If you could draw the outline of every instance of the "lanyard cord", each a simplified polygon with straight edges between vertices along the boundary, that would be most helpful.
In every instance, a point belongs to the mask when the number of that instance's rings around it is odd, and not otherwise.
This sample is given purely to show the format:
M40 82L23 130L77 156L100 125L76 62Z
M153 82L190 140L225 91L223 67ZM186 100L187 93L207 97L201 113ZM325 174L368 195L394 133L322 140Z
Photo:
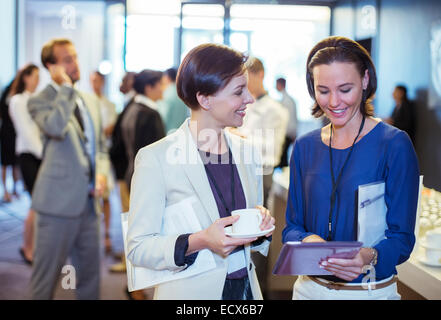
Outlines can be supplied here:
M229 208L217 183L209 169L206 166L206 171L209 178L213 184L218 195L220 199L226 210L226 216L232 215L231 214L231 210L234 210L235 206L235 193L234 172L234 168L231 150L229 150L229 159L231 159L231 164L229 160L229 163L231 167L231 189L232 205L232 209Z
M343 171L352 153L355 143L360 135L365 123L365 117L363 116L361 124L357 135L354 140L350 150L340 171L336 182L335 179L333 169L332 146L332 138L333 126L331 122L330 131L331 129L330 136L329 144L330 162L330 168L332 180L332 190L330 200L330 207L328 225L328 234L327 241L332 241L332 214L335 204L337 189L341 179Z

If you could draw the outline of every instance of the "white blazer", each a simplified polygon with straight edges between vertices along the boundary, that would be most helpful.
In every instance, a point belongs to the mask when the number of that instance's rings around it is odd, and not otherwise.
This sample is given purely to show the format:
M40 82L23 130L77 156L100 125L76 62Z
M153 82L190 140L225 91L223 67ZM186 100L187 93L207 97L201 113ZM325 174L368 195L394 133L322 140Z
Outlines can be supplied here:
M182 200L196 196L198 201L192 206L203 230L208 227L215 221L220 218L215 200L201 159L189 129L189 119L188 118L176 132L154 143L139 150L135 160L135 168L132 180L128 224L127 244L128 258L134 266L150 268L156 270L169 270L177 273L185 268L176 265L174 260L175 242L179 235L160 235L165 208ZM195 276L168 282L158 285L155 290L155 299L221 299L228 266L228 259L214 253L216 268ZM241 181L246 200L247 208L252 208L263 203L262 171L260 156L257 152L246 140L225 131L225 136L232 153ZM254 299L263 299L250 253L250 245L245 245L245 252L248 274ZM261 245L251 248L267 256L269 241L265 239Z

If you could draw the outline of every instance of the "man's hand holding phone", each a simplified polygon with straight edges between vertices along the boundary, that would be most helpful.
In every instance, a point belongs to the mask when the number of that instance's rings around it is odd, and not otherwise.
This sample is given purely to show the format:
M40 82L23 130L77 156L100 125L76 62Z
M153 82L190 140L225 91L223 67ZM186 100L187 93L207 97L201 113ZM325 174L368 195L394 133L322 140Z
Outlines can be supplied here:
M72 81L68 75L67 74L64 67L59 65L58 65L53 64L48 66L48 69L50 73L50 75L53 81L60 85L66 84L71 86L72 85Z

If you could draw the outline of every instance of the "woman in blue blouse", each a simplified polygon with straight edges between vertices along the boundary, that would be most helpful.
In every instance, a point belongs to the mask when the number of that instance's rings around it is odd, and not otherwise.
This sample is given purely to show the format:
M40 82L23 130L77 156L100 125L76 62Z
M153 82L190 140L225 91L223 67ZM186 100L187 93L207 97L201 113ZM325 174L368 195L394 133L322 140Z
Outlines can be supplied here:
M328 241L357 241L357 186L380 181L385 181L385 201L387 208L385 238L372 248L363 247L354 259L332 259L322 262L321 267L331 272L333 276L300 276L294 286L293 299L400 299L396 285L396 266L409 258L415 242L414 231L418 193L419 173L417 158L411 142L407 134L373 117L373 108L370 102L375 93L377 84L375 68L367 51L354 41L341 37L330 37L321 41L311 50L307 62L307 82L309 93L315 101L312 113L315 117L325 115L330 121L329 125L298 138L295 144L290 167L290 181L288 205L286 213L287 225L283 232L283 241L323 242ZM367 265L375 267L375 290L368 290L367 286L361 284L365 275L362 268Z

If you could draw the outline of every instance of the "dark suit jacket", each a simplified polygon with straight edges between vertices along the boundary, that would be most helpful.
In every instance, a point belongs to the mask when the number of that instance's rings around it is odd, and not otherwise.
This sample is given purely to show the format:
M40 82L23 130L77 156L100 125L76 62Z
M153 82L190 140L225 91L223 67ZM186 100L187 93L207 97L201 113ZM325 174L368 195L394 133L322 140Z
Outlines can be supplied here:
M122 128L122 133L126 147L126 153L128 161L128 166L125 179L130 189L131 178L133 173L135 156L140 149L157 141L165 137L165 128L160 114L155 110L143 104L133 102L129 107L128 105L129 110L126 115L136 119L133 127L129 128L133 131L128 134L123 131L128 128ZM128 137L131 137L132 141L128 141Z
M127 111L129 106L133 103L133 97L126 105L121 113L118 115L112 135L111 140L111 146L109 152L109 156L115 172L117 180L124 180L125 175L128 165L128 161L126 151L126 147L122 136L121 125L123 118Z
M405 131L409 136L415 145L416 121L416 114L414 105L410 100L405 100L400 107L396 106L393 112L391 117L393 122L392 124L399 129Z

